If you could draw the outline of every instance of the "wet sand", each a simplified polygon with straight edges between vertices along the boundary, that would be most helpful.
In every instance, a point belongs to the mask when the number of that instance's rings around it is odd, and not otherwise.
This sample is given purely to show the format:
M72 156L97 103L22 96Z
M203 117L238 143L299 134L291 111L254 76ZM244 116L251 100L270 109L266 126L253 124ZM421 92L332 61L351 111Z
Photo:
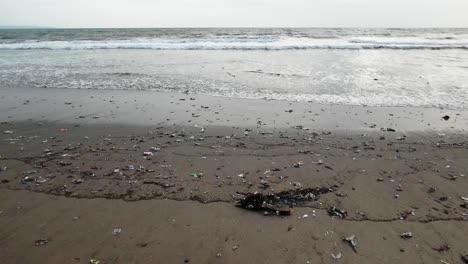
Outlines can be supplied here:
M29 89L5 89L0 90L0 183L0 253L6 263L88 263L93 257L104 263L296 263L396 263L462 263L461 254L466 254L467 210L463 197L468 197L466 176L468 151L466 130L468 123L467 111L439 109L346 106L276 101L231 99L183 94L124 91ZM292 207L290 217L240 209L235 205L249 193L277 194L283 191L296 191L308 188L326 188L331 191ZM356 252L342 239L356 234ZM347 211L344 219L329 213L332 207ZM410 231L414 237L405 239L399 235ZM36 246L35 240L48 240L46 245ZM119 228L121 232L113 236L112 231Z

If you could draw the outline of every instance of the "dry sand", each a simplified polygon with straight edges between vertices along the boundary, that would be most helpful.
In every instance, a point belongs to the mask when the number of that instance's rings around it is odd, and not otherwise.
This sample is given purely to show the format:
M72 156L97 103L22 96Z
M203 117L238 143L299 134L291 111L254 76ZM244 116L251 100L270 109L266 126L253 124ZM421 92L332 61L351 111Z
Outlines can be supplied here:
M308 103L229 99L194 95L148 92L33 89L5 89L0 90L0 222L0 254L2 263L89 263L90 258L106 263L385 263L462 263L462 254L467 254L468 210L462 197L468 197L468 174L467 112L455 110L317 105ZM298 191L308 188L326 188L332 191L293 207L290 216L275 216L236 207L237 202L250 193L274 194L290 190ZM345 218L329 215L331 206L347 211ZM342 238L356 235L356 253ZM410 231L414 237L405 239L399 235ZM47 240L45 245L35 246L36 240ZM121 233L113 234L114 229L121 229Z

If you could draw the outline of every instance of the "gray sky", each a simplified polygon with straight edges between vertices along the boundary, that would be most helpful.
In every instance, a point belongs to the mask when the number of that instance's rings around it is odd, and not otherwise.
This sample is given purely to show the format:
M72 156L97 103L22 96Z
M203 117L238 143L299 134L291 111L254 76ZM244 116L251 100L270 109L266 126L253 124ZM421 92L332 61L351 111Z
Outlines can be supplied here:
M0 25L10 25L31 26L36 25L58 27L297 27L442 27L468 27L468 0L99 0L98 0L0 0Z

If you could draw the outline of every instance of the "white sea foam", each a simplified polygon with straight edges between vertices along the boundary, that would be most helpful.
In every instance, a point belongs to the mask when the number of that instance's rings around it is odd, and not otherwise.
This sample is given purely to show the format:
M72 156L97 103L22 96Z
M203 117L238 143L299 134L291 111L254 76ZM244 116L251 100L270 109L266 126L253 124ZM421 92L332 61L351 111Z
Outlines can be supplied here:
M468 49L468 39L444 39L405 37L396 38L394 37L371 37L337 38L325 38L273 37L257 37L255 38L190 38L170 39L156 38L150 39L146 38L123 40L102 40L96 41L84 40L62 41L40 41L30 40L13 43L0 43L0 49L7 50L42 49L57 50L85 50L108 49L142 49L165 50L279 50L312 49Z

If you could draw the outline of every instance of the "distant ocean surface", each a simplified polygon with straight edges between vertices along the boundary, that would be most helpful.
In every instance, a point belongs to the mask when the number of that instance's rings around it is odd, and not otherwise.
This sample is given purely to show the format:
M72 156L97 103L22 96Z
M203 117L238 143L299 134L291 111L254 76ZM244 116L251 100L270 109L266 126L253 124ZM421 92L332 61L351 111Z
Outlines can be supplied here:
M457 109L468 109L468 29L242 29L10 29L0 30L0 87L19 87L98 89L117 89L189 92L209 95L242 98L264 98L280 100L307 101L328 104L343 104L360 105L442 107Z

